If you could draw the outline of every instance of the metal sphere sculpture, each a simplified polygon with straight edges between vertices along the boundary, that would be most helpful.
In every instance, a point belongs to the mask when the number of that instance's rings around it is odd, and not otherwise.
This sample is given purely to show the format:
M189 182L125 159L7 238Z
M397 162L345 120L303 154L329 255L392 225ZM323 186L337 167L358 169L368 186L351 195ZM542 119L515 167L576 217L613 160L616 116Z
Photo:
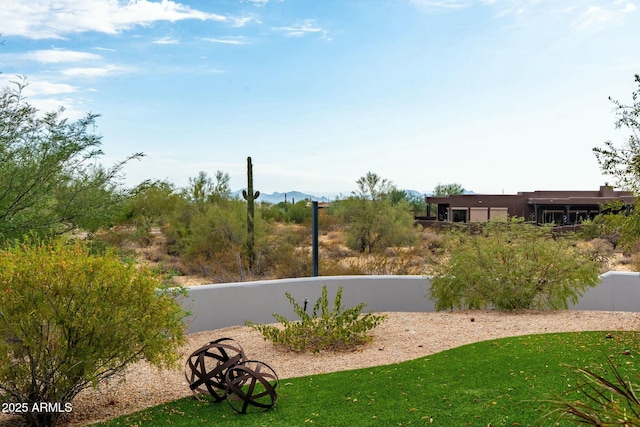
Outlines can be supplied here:
M262 362L254 360L247 360L237 364L226 371L225 378L227 389L227 401L234 410L239 413L246 413L251 406L265 411L273 407L277 400L277 394L275 390L279 382L277 375L273 369L268 365Z
M201 394L210 394L216 403L227 398L227 387L225 381L226 374L229 369L246 360L246 357L241 346L226 342L229 341L233 342L232 338L223 338L210 342L193 352L186 361L185 368L185 377L194 396L198 399Z

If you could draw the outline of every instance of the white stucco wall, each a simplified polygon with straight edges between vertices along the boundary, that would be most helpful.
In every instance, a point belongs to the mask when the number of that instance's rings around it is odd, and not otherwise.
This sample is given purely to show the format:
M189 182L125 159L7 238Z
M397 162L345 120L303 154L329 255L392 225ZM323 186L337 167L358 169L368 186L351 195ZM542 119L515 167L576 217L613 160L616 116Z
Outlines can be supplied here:
M372 311L378 312L391 311L418 312L422 311L431 312L435 311L435 305L427 296L431 281L423 276L351 276L327 277L322 276L306 278L205 285L188 288L188 295L183 302L183 306L193 314L187 319L190 333L244 324L247 319L257 323L274 323L273 312L284 315L291 320L296 318L285 295L288 291L301 306L305 297L309 299L307 311L311 312L315 303L320 296L323 285L327 285L329 300L332 303L338 288L343 287L343 307L347 308L363 302L368 305L363 312ZM609 272L601 275L601 284L587 291L577 304L571 306L571 309L582 310L629 311L640 312L640 274L636 273Z

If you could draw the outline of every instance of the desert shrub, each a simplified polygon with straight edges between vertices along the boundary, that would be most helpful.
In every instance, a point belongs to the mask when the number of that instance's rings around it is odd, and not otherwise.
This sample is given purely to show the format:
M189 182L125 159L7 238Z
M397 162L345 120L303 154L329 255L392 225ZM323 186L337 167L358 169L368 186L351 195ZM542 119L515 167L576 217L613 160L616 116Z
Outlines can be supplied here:
M214 202L204 202L199 205L185 205L181 211L175 211L172 219L163 229L167 237L167 249L169 254L181 256L189 272L201 274L215 282L222 282L241 281L261 273L261 264L259 259L255 262L254 269L250 272L244 256L247 229L246 220L246 204L238 200L218 200ZM255 226L256 236L256 246L261 246L264 235L260 218L256 216Z
M449 246L448 252L441 264L437 265L431 283L430 296L436 303L436 309L468 308L473 309L491 307L506 310L541 308L559 309L568 307L567 299L575 303L585 290L597 284L600 265L587 254L578 249L569 235L553 236L550 227L541 227L525 223L517 218L502 222L493 221L476 228L454 228L448 232Z
M439 233L434 232L428 229L422 231L420 238L420 244L431 252L434 253L440 252L444 247L445 245L443 240Z
M640 427L640 400L637 396L640 390L637 385L622 376L610 358L609 360L609 368L612 378L597 373L593 370L585 368L579 368L575 370L583 376L583 380L575 387L571 391L572 398L565 397L549 402L555 408L551 413L557 414L558 420L563 419L573 422L577 425L589 425L599 427L613 427L617 426L632 427Z
M213 259L205 256L204 254L199 254L184 262L185 267L187 274L202 276L212 283L228 283L251 279L247 275L246 266L243 262L240 250L232 252L225 252Z
M302 250L286 242L282 242L272 245L272 250L267 251L261 258L268 265L264 267L269 277L280 278L288 278L307 277L311 275L312 267L311 255L309 251Z
M346 260L342 263L351 274L382 275L401 275L422 274L426 271L425 264L425 256L418 256L418 251L414 248L408 248L405 250L393 250L389 249L384 253L377 253L364 255Z
M608 266L609 268L610 260L613 255L613 246L608 240L600 238L596 238L586 242L578 242L577 246L583 253L600 265L604 271Z
M309 202L305 200L306 201L299 201L292 205L288 206L286 213L286 219L291 222L298 224L310 224L312 219L312 209L309 205Z
M312 268L311 263L311 232L309 228L295 225L288 225L268 228L267 233L270 237L268 241L258 247L258 259L261 264L261 268L268 277L283 278L303 277L311 275Z
M175 211L183 209L186 202L172 183L165 181L151 181L147 180L132 189L124 205L122 214L127 223L145 229L164 225Z
M369 200L353 196L346 199L334 202L331 208L332 213L340 217L345 221L347 236L344 244L351 249L370 253L394 246L406 246L414 243L417 235L413 225L414 219L406 202L393 205L389 199L383 198L379 200Z
M319 229L323 232L329 232L343 229L346 223L342 218L338 216L333 213L333 209L329 208L329 209L324 208L319 210L318 217L318 225Z
M359 263L355 262L351 262L351 260L327 259L321 258L319 262L319 271L322 276L338 276L361 275L366 275L367 273Z
M158 289L159 281L152 274L122 260L115 252L107 250L103 256L92 255L83 243L65 243L59 240L47 244L40 242L17 245L0 251L0 389L2 402L32 405L46 403L68 404L82 390L120 373L131 363L143 358L157 366L171 366L179 356L177 350L184 340L184 313L174 294ZM29 411L21 413L31 426L54 426L62 413Z
M285 222L285 212L284 203L280 203L275 205L268 203L259 203L258 205L261 216L263 220L269 223L280 222Z
M619 245L617 244L625 242L622 238L624 232L626 217L621 214L604 214L596 216L593 220L585 220L582 225L579 235L583 240L590 240L598 238L603 239L612 244L614 249Z
M416 234L413 226L414 220L410 205L404 197L405 192L397 190L392 183L369 171L366 175L357 180L358 190L354 191L350 197L334 201L330 208L330 212L339 217L345 222L347 234L346 244L349 248L363 252L372 252L394 246L405 246L413 244L416 238Z
M281 202L274 205L263 203L260 206L261 215L264 220L268 222L275 222L301 224L311 224L312 210L307 199L295 203L287 202L289 203Z
M92 253L97 255L105 253L105 251L112 248L115 249L124 256L132 254L134 248L141 246L147 246L150 242L149 231L141 228L124 226L116 226L108 229L102 230L92 233L87 234L86 238L86 242Z
M299 352L329 350L347 350L366 343L373 339L366 333L373 329L386 319L386 315L377 315L373 313L361 314L366 304L362 303L348 309L342 309L342 287L337 291L332 308L329 307L327 288L325 284L321 296L314 305L312 314L308 314L302 306L287 292L286 296L292 305L295 313L301 319L297 321L290 321L282 315L278 314L272 315L283 327L271 325L262 325L247 321L247 325L260 332L266 340L272 341L276 345L292 351Z

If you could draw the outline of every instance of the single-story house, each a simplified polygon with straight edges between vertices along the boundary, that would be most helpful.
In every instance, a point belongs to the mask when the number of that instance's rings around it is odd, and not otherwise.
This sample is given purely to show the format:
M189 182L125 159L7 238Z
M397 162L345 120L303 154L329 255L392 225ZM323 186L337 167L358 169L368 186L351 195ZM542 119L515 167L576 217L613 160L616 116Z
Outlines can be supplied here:
M592 219L604 210L611 202L618 202L622 209L630 209L635 203L636 197L629 191L617 191L606 185L595 191L544 191L520 192L515 195L490 195L474 194L452 195L438 197L426 196L427 212L426 217L418 217L418 222L424 225L431 225L444 222L484 222L494 219L511 217L516 216L538 224L575 225L586 219Z

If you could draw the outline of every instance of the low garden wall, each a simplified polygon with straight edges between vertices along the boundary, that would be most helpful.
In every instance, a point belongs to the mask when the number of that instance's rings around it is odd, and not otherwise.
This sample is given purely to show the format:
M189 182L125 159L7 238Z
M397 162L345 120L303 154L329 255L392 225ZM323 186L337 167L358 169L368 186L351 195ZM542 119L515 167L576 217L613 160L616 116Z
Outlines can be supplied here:
M307 312L311 312L316 301L320 297L323 285L327 286L330 304L332 304L337 291L341 285L343 289L342 306L348 308L363 302L367 304L363 312L371 311L380 312L391 311L418 312L422 311L431 312L435 311L435 304L427 297L430 284L429 278L421 276L321 276L317 277L219 284L188 287L188 294L183 301L183 306L193 314L187 319L190 333L244 324L248 320L258 323L274 323L273 313L281 314L290 319L296 318L291 305L285 295L287 291L302 307L305 297L308 301ZM598 286L587 291L577 304L569 308L577 310L595 310L640 312L640 273L609 272L601 275L601 282Z

